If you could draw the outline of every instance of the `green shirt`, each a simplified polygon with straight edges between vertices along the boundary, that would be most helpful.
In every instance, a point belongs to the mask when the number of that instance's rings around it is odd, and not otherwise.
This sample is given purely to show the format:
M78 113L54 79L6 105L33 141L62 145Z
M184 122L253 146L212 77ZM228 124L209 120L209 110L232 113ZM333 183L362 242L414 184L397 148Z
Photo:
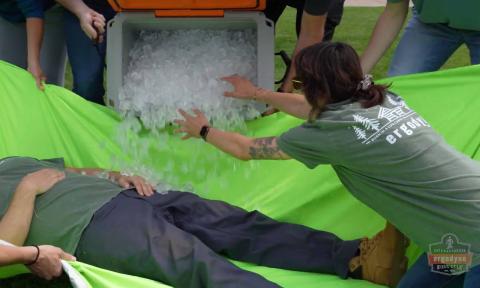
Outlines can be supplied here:
M66 172L66 178L58 183L45 193L36 197L34 212L30 229L25 245L46 244L57 246L70 253L74 253L79 240L83 231L89 223L94 213L103 205L123 190L121 187L107 180L96 177L86 176L74 173ZM4 215L7 209L18 184L25 175L46 168L53 168L64 171L63 159L58 159L42 161L33 158L21 157L10 157L0 160L0 218Z
M393 94L388 94L383 104L366 109L361 107L358 102L346 102L329 105L316 121L292 129L279 137L278 144L282 151L313 169L320 164L331 164L344 186L357 198L379 213L398 228L425 251L429 251L429 245L440 242L443 236L449 233L456 235L461 242L470 244L474 257L474 264L480 264L480 164L457 151L445 142L443 138L435 132L425 120L407 106L401 98Z
M414 8L418 14L422 22L432 24L446 24L451 28L480 31L480 0L413 0ZM403 0L387 0L388 3L395 3L405 1Z

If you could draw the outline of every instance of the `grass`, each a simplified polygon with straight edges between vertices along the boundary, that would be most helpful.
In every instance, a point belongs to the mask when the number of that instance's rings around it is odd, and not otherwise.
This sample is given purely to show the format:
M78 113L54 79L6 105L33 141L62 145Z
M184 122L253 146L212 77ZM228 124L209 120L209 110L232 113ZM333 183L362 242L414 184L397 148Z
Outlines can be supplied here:
M334 35L334 41L339 41L348 43L354 47L360 55L363 52L368 44L369 38L378 17L383 10L383 7L364 8L366 7L345 7L344 14L341 23L337 28ZM290 8L285 11L276 27L276 51L285 50L290 54L293 50L296 42L295 25L295 10ZM442 68L443 69L470 65L470 60L467 48L463 44L447 62ZM386 77L389 64L394 51L398 43L398 38L381 60L376 66L372 72L374 79L378 79ZM285 68L279 57L277 57L275 69L276 71L276 79L280 79Z
M380 14L383 8L370 8L346 7L341 25L337 29L335 33L334 40L350 43L360 54L364 50L368 43L369 38L379 14ZM295 9L287 9L277 25L276 32L276 51L285 50L290 54L293 50L296 42L295 25ZM29 287L27 288L42 287L57 288L70 287L67 278L63 277L52 282L43 281L31 275L23 275L4 280L0 280L0 287L9 288L18 288ZM441 69L445 69L455 67L470 65L468 50L463 45L449 60ZM385 77L392 54L398 42L398 39L375 68L372 73L376 79ZM276 79L280 79L285 69L280 59L277 56L276 63ZM67 88L71 89L72 85L72 76L70 67L67 68L65 83Z

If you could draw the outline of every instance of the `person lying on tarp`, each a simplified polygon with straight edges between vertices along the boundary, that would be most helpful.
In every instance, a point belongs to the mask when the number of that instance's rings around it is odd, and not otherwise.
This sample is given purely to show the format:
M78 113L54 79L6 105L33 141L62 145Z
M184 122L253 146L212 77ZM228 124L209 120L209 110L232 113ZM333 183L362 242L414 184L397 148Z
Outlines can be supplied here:
M175 121L181 126L179 132L188 133L184 138L199 137L218 148L240 159L296 159L312 169L321 164L331 164L342 183L356 197L384 217L430 255L422 255L400 282L399 287L442 287L457 277L464 277L464 287L479 287L480 279L480 185L480 165L453 148L398 96L387 91L387 86L373 84L371 76L363 74L358 55L352 47L343 43L324 42L303 49L296 58L297 81L305 95L274 92L255 87L252 83L238 76L225 77L234 87L234 91L226 92L225 96L256 100L267 103L287 113L309 121L277 137L254 139L235 133L225 132L211 127L204 115L197 110L195 117L181 110L184 119ZM454 258L444 257L444 253ZM464 248L455 250L459 245ZM444 252L440 249L445 244Z
M392 275L391 259L403 258L407 241L394 227L389 226L371 239L342 240L330 233L314 230L305 226L278 222L256 211L248 212L220 201L205 200L191 193L171 191L165 194L155 193L152 186L139 176L129 176L116 172L107 172L100 169L65 168L62 159L42 160L25 157L9 157L0 161L0 238L18 246L42 244L54 245L76 256L78 260L110 270L160 281L178 287L280 287L257 274L240 269L218 253L234 259L272 267L311 272L335 274L342 278L352 277L365 279L379 283L390 283L391 279L400 275ZM362 269L353 271L348 266L362 263Z

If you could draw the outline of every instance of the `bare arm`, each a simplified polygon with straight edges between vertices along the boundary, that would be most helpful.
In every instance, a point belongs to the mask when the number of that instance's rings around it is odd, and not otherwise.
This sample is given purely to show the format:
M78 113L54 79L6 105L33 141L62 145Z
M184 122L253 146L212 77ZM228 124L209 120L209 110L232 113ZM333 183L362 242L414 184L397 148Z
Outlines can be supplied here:
M220 150L241 160L261 159L276 160L286 160L291 158L278 147L276 137L256 138L247 137L238 133L222 131L215 128L210 128L207 136L206 141ZM182 110L179 110L180 114L185 118L182 120L174 120L181 127L176 131L187 133L183 138L184 140L192 137L196 138L200 138L200 132L203 126L209 126L208 120L206 118L200 111L194 109L195 117Z
M31 222L34 206L36 196L46 192L58 182L64 179L65 175L64 173L54 169L43 169L36 172L26 175L18 185L7 210L0 222L0 239L7 241L15 245L20 246L24 243L28 234Z
M37 252L36 248L31 246L27 247L20 247L12 246L0 245L0 266L15 264L24 264L31 263L35 259Z
M79 15L86 12L90 9L83 1L84 0L56 0L59 4L67 9L74 14L78 16Z
M113 171L108 171L103 169L97 168L77 168L69 167L65 169L70 172L84 175L93 176L104 178L116 183L120 186L126 189L134 187L136 188L138 194L142 196L150 196L154 194L154 187L143 178L144 177L133 175L124 175L121 173Z
M35 191L24 185L19 185L14 194L6 213L0 221L0 239L4 240L16 245L21 246L25 241L28 234L31 222L34 206L36 195Z
M228 132L223 131L213 128L211 128L207 136L207 142L226 153L231 155L236 158L245 161L254 159L273 160L286 160L291 158L278 147L276 137L254 138L247 137L238 133Z
M247 100L256 100L270 105L286 113L298 118L307 119L311 109L311 107L304 96L299 94L275 92L256 87L248 80L237 75L227 76L221 79L228 82L234 87L234 91L228 91L223 94L227 97L230 97Z
M67 167L66 170L67 171L74 173L91 176L99 176L99 174L105 173L105 176L112 180L116 180L120 175L120 173L119 172L109 171L99 168L81 168Z
M312 15L304 11L303 13L301 25L301 31L291 58L292 58L292 63L288 72L287 76L281 86L281 90L287 92L291 92L293 88L291 81L295 77L295 73L294 60L299 51L306 47L310 46L314 44L322 41L324 34L325 25L327 14L321 15Z
M43 169L24 176L18 185L7 210L0 222L0 239L8 242L14 245L22 246L26 239L29 232L33 213L36 196L44 193L51 189L55 184L64 179L65 175L64 173L55 169ZM60 259L71 260L76 260L73 256L64 252L59 248L47 245L38 246L38 250L34 247L12 247L2 244L0 247L0 265L19 264L29 264L28 268L38 276L48 280L60 275L62 271Z
M364 73L369 73L391 45L400 32L403 26L403 24L408 13L409 0L402 0L401 2L395 3L387 3L386 8L380 16L376 24L367 47L361 58L361 63Z
M259 88L256 91L255 96L256 100L270 105L276 108L281 111L298 118L303 119L308 119L309 114L311 110L311 107L304 96L300 94L275 92Z
M44 20L40 18L26 18L27 42L27 54L28 71L35 77L37 87L42 90L44 89L42 82L46 80L46 78L41 68L40 61L40 53L43 39L44 27Z

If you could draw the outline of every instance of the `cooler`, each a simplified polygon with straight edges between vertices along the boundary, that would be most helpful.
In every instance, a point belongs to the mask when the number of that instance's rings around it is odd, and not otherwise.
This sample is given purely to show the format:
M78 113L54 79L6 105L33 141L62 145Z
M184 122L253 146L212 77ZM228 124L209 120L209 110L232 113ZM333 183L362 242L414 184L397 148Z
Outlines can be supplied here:
M208 1L194 0L108 0L118 13L108 24L107 43L107 103L118 109L118 94L123 84L124 76L127 72L129 58L129 54L141 30L154 31L184 29L225 29L232 30L255 29L257 38L257 85L267 89L273 89L274 81L274 27L272 22L266 18L261 11L265 8L265 0L244 0L228 1L212 0ZM263 111L265 106L260 104L258 109Z

